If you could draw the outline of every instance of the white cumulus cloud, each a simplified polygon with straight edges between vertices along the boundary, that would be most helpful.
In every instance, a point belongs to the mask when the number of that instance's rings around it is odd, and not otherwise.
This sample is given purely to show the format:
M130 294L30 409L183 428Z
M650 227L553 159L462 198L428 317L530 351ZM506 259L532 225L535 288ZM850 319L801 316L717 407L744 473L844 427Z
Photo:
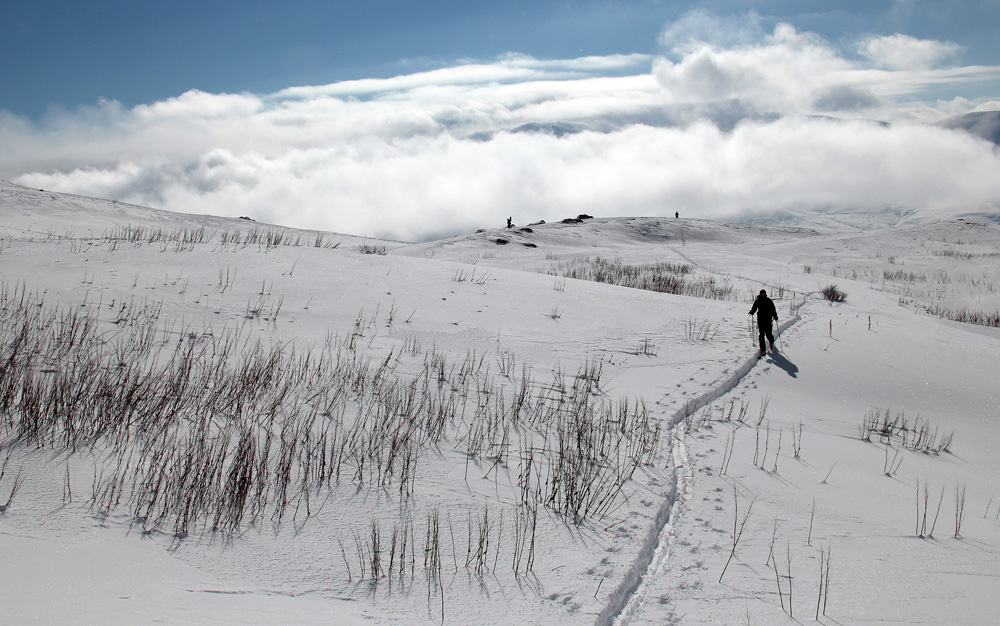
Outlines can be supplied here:
M817 99L827 94L831 88L845 87L845 74L854 69L850 63L837 54L836 50L820 38L810 33L799 33L789 24L779 24L772 33L756 44L726 48L707 43L689 44L681 60L677 62L664 58L658 59L653 70L670 99L679 102L708 102L738 98L761 110L800 113L810 111ZM864 88L852 87L859 92Z
M874 63L876 67L892 70L909 70L930 69L957 58L963 48L957 44L932 40L923 40L901 34L896 34L889 36L875 36L864 38L859 45L859 52Z

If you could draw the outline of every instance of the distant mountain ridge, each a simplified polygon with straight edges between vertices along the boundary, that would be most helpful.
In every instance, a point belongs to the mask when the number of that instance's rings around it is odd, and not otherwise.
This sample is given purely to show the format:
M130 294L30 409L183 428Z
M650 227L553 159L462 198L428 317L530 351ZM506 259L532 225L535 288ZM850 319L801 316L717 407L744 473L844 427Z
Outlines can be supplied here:
M646 111L642 113L613 120L605 119L548 122L528 122L512 128L479 131L468 136L469 140L485 142L490 141L501 133L517 134L522 133L544 134L558 138L585 132L612 133L637 124L653 127L670 128L685 127L699 120L708 120L724 132L732 131L737 125L746 121L773 122L784 116L773 113L752 113L737 102L725 104L706 111L681 107L667 111ZM968 132L1000 146L1000 110L970 113L949 118L933 123L937 127ZM808 116L813 119L837 120L837 118L822 116ZM877 122L870 120L883 126L892 126L887 122Z
M1000 111L987 111L970 113L945 119L934 124L939 127L956 130L963 130L983 138L995 144L1000 145Z
M659 128L682 128L707 120L724 132L730 132L741 123L748 121L772 122L781 118L781 114L756 112L735 100L705 106L681 105L667 107L657 106L610 118L578 119L571 121L530 121L514 127L485 130L469 134L467 138L474 141L488 142L502 133L517 134L524 133L545 134L558 138L585 132L612 133L637 125Z

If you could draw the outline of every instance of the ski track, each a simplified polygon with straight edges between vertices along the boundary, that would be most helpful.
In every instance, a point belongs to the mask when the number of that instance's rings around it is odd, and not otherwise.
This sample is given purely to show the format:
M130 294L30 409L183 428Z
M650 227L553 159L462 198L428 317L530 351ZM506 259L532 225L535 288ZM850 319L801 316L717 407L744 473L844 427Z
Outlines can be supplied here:
M684 419L721 398L736 388L745 377L752 372L760 359L756 356L751 356L739 366L731 376L699 397L688 401L670 417L669 424L672 442L670 456L673 467L674 484L658 512L644 542L631 566L617 589L611 593L605 608L598 616L594 626L627 626L645 603L649 582L656 579L667 563L673 538L673 521L679 508L689 500L692 488L692 471L683 437L674 430ZM791 319L778 325L778 337L802 318L797 313ZM803 294L800 300L792 305L792 311L799 311L811 294Z

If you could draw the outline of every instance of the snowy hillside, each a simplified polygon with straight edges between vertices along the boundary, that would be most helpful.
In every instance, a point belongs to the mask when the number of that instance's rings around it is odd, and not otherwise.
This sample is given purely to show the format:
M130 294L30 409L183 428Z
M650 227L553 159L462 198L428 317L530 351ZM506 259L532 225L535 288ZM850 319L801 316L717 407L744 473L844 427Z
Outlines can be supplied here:
M726 223L686 218L586 218L495 229L430 243L406 244L197 215L182 215L0 183L0 557L6 576L0 588L0 622L7 624L415 624L777 624L812 621L834 624L984 624L1000 612L995 582L1000 573L1000 412L995 389L1000 350L1000 224L976 217L937 219L930 213L814 213L789 217L788 225ZM762 287L776 300L780 327L777 349L758 361L749 304ZM833 284L847 297L831 303L820 293Z

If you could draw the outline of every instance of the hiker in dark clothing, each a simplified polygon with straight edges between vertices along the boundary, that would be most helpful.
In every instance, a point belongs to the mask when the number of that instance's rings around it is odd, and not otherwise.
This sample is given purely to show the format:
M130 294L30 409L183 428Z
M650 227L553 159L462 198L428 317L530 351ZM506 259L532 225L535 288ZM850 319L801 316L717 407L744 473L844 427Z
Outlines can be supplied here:
M766 291L762 289L753 304L753 306L749 313L750 315L757 314L757 318L759 337L760 352L762 356L766 353L765 337L772 350L774 347L774 340L772 332L772 320L777 321L778 319L776 308L772 300L767 296Z

